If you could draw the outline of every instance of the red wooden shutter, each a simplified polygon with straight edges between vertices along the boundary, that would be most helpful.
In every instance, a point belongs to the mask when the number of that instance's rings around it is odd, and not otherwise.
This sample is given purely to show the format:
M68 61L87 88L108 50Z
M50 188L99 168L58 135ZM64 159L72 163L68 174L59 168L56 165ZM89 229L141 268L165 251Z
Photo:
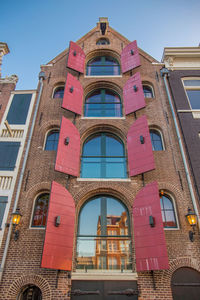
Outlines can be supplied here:
M64 270L71 270L72 266L73 239L74 235L75 209L74 201L71 195L64 187L57 183L58 182L52 181L51 193L49 203L47 222L46 229L44 245L41 266L42 268L46 268ZM55 226L55 221L58 216L60 217L60 225Z
M136 268L138 272L143 271L169 269L169 265L166 245L160 204L160 200L159 195L157 182L154 182L147 185L139 191L134 200L133 207L134 238L135 243L136 263ZM152 216L154 220L154 227L149 226L149 217Z
M83 89L81 83L73 76L69 73L68 72L67 77L64 93L62 107L75 113L81 115L82 113L83 92Z
M139 52L137 47L137 43L138 42L134 41L133 42L129 44L122 50L121 57L121 61L122 73L124 73L141 65L140 60Z
M124 84L123 93L124 105L125 109L125 113L126 115L136 111L140 109L145 107L146 105L144 97L143 89L141 81L140 73L138 71L136 74L129 78L125 85Z
M85 61L85 54L83 50L75 43L71 41L70 43L69 50L68 58L67 63L67 67L77 71L81 73L84 73Z
M56 161L55 166L55 170L58 171L71 175L75 176L79 176L80 153L80 135L76 127L67 119L63 117L62 118L61 126L58 145Z
M130 128L128 132L127 139L128 161L130 176L134 176L151 170L155 169L155 165L153 153L152 148L151 140L149 132L148 124L146 116L144 115L135 121Z

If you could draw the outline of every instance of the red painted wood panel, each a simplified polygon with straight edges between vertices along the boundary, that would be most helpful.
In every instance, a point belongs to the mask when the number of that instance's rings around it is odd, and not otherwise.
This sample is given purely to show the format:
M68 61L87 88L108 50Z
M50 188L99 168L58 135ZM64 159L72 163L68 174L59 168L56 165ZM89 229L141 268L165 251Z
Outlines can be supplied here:
M69 110L75 113L80 115L82 114L83 94L83 89L81 83L73 76L69 73L68 72L67 76L64 93L62 105L62 108Z
M155 169L155 165L153 153L152 148L151 140L149 132L148 124L147 119L145 115L143 115L143 116L136 120L129 129L127 137L128 162L130 176L134 176L151 170ZM141 144L140 137L144 137L144 144Z
M160 200L157 181L147 185L139 191L134 200L133 207L133 213L134 235L135 246L136 260L136 268L138 272L141 271L157 270L168 269L169 265L166 245L163 224L160 204ZM155 227L151 227L149 224L149 216L153 216L155 221Z
M79 176L80 154L80 136L79 132L75 126L73 125L71 121L63 117L62 118L61 126L58 145L56 160L55 166L55 170L64 173L75 176ZM70 139L68 145L65 144L66 137Z
M141 65L140 60L139 52L137 47L137 43L138 42L134 41L129 44L122 50L121 57L121 63L122 73L124 73Z
M74 235L75 209L75 204L73 199L70 193L61 185L54 181L52 183L49 205L47 221L43 251L41 266L42 268L46 268L64 270L71 270L72 266L73 241ZM55 218L60 215L60 224L57 228L55 225Z
M77 71L81 73L84 73L85 63L85 54L83 50L75 43L71 41L70 44L69 48L69 52L67 62L67 67Z
M129 78L125 85L124 84L123 93L124 105L125 109L125 113L126 115L136 111L140 109L145 107L146 105L144 97L143 89L141 79L140 74L138 71L136 74Z

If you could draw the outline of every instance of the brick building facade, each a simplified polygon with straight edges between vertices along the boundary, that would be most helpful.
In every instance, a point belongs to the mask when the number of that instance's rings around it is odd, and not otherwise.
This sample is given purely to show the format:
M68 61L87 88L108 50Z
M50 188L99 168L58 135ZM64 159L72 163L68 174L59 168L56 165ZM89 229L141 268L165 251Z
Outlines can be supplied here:
M107 299L152 299L172 299L176 292L176 270L183 270L187 276L187 272L194 272L199 281L199 240L197 235L192 243L187 234L191 230L185 219L189 206L193 210L193 205L176 134L174 123L160 70L163 65L142 50L111 28L106 18L101 18L97 26L75 43L71 42L68 48L47 64L42 66L36 99L34 128L17 206L22 214L21 222L18 226L20 236L16 242L11 235L2 276L0 299L63 299ZM5 231L1 254L5 253L5 244L8 239ZM196 290L195 300L199 298L199 287L195 286ZM187 293L183 287L182 292Z

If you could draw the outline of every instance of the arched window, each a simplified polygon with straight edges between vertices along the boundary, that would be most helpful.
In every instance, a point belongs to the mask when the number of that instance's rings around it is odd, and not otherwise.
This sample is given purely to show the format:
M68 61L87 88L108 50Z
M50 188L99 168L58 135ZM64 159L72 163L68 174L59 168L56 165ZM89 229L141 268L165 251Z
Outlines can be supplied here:
M77 237L77 268L82 269L131 269L131 245L130 226L128 210L119 200L111 196L105 195L100 195L89 200L82 208L79 215L79 225Z
M64 92L64 86L59 86L57 87L56 87L53 94L53 98L63 98Z
M118 62L115 58L107 56L99 56L90 60L87 64L87 75L91 76L95 75L96 76L112 75L114 76L116 75L120 75L120 67Z
M153 98L154 97L152 87L151 87L147 85L143 85L143 90L145 99L146 98Z
M124 146L122 142L119 138L112 134L108 133L99 133L89 137L86 141L83 146L82 156L81 177L86 178L127 178L126 165L126 159L125 155Z
M162 215L163 223L164 228L177 228L177 224L174 207L173 202L169 195L166 194L161 191L160 194L160 199Z
M32 227L45 227L46 223L47 214L49 198L49 194L47 193L43 193L45 194L41 194L36 198L34 210L32 220Z
M122 116L122 109L121 100L118 94L111 90L105 89L98 89L89 94L86 98L85 103L85 116L90 117L118 117Z
M57 149L58 142L59 136L59 130L53 130L51 131L47 134L45 146L44 150L50 151L54 150L55 152Z
M37 286L33 285L29 285L25 287L24 287L17 299L20 300L42 300L42 293L41 291Z
M108 39L106 38L100 38L97 42L96 44L99 45L109 45L110 43Z
M163 145L162 138L160 132L154 129L150 129L150 134L152 146L153 151L162 151L163 149Z

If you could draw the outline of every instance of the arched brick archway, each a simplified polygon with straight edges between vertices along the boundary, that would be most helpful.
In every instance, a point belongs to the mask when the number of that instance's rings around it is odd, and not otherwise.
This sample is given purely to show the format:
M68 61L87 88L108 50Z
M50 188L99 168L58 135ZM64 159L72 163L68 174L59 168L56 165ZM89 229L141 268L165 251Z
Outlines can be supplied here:
M51 300L52 298L51 290L48 282L43 278L41 276L32 274L33 275L30 275L22 276L15 281L13 282L8 291L7 296L5 299L14 300L16 300L20 292L23 287L29 285L33 285L38 286L42 293L42 300Z

